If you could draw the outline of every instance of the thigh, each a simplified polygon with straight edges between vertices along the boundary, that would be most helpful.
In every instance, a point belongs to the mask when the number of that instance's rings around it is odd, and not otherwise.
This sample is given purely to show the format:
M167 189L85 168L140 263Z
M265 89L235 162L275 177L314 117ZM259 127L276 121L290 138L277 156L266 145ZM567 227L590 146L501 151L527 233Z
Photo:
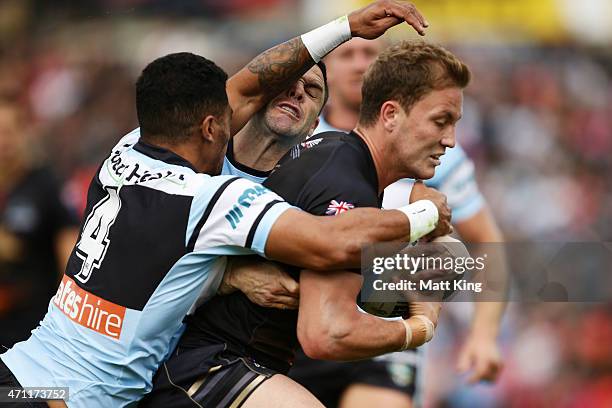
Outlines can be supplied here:
M22 388L20 384L9 369L0 358L0 388L2 388L3 397L8 397L8 390L12 389L19 390ZM4 402L0 402L0 406L4 408L46 408L49 406L44 402L33 402L25 400L17 400L9 402L6 398L2 398ZM63 408L65 405L63 401L55 401L51 407Z
M352 364L344 362L316 360L310 359L300 351L296 354L295 363L289 373L289 377L306 388L309 391L326 407L331 408L337 407L339 402L339 398L350 384L350 380L352 369Z
M407 361L402 358L402 354L393 353L373 360L365 360L354 363L354 369L351 375L351 384L342 395L339 408L360 408L370 407L377 403L381 406L392 408L407 408L413 406L417 385L418 364L414 361ZM403 353L407 358L409 354Z
M153 390L139 403L139 407L155 408L210 407L221 408L238 407L263 383L272 377L276 372L257 364L251 360L221 352L216 352L212 349L200 348L176 353L160 367L153 381Z
M283 375L277 374L272 377L260 385L248 398L241 407L245 408L325 408L311 393L298 383Z
M406 393L395 389L358 383L349 386L343 394L340 401L339 408L370 408L374 406L378 406L388 408L408 408L412 407L412 398Z

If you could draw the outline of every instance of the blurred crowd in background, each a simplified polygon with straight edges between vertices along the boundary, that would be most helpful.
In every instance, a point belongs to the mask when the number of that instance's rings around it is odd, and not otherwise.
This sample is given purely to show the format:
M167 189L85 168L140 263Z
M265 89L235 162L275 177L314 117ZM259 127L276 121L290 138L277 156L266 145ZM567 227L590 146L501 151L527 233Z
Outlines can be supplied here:
M174 51L193 51L213 60L231 74L265 48L328 21L341 6L346 11L365 2L341 1L325 9L322 1L240 0L197 0L166 2L157 0L23 1L0 1L0 98L16 103L25 115L15 135L8 132L6 123L0 123L0 157L0 216L0 318L1 332L12 331L11 318L27 297L11 297L19 280L9 258L11 229L6 217L12 183L7 156L11 146L23 142L30 167L51 172L58 181L57 195L69 213L57 230L73 228L84 210L87 186L98 165L120 137L137 126L134 102L134 82L141 69L155 57ZM473 81L465 94L464 115L458 130L458 140L475 161L479 184L508 240L611 242L612 236L612 36L577 33L561 24L556 35L548 24L544 33L526 32L520 37L495 32L477 37L449 31L442 14L438 22L435 7L449 7L450 1L429 2L424 12L431 25L429 40L441 42L464 59L473 71ZM429 347L425 406L463 407L494 406L539 407L546 406L589 407L612 406L612 315L610 304L570 303L509 304L501 336L506 368L497 384L468 387L452 366L467 323L469 304L448 304L438 335ZM408 30L397 29L390 39L415 38ZM475 7L497 2L470 0L462 3ZM563 1L532 1L536 4L550 4L554 11ZM607 8L604 1L590 0L583 4ZM27 275L31 285L46 278L35 275ZM48 297L31 290L46 303L54 288L50 283ZM3 342L27 337L28 330L15 338L5 335ZM436 31L437 22L445 28Z

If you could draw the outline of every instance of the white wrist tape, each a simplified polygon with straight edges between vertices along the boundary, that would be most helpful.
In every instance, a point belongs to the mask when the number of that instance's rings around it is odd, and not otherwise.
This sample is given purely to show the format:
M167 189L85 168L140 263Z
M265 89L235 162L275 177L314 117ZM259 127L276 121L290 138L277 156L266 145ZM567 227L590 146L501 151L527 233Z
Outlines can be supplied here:
M407 321L408 320L402 320L403 325L404 323L405 331L405 339L404 344L400 350L400 351L404 351L408 349L410 345L412 338L412 330L410 326Z
M425 340L425 342L429 342L433 337L435 329L435 327L432 321L427 317L423 315L414 315L416 316L411 316L417 318L422 321L425 325L426 329Z
M429 200L420 200L408 205L396 209L403 212L407 215L410 222L410 242L412 243L434 230L438 222L439 215L437 208L433 202Z
M338 46L351 38L351 31L347 15L345 15L327 24L301 35L301 39L313 60L318 63L322 58Z

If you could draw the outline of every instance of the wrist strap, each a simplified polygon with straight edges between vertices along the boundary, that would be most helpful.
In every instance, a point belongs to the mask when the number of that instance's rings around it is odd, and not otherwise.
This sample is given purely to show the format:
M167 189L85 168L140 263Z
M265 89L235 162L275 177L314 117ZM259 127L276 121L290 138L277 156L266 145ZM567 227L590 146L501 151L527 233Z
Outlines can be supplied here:
M404 344L399 351L404 351L408 349L420 346L425 343L429 342L433 337L435 329L433 322L427 317L423 315L415 315L410 317L410 319L403 319L402 322L404 325L406 334ZM423 343L414 345L411 344L413 337L413 332L408 320L415 318L423 323L423 327L418 328L419 332L424 331L425 337Z
M404 351L408 349L412 340L412 330L410 326L407 321L407 320L402 319L402 323L404 324L405 330L405 339L404 344L401 348L400 351Z
M351 31L347 15L345 15L329 23L301 35L301 39L313 60L317 63L326 55L338 46L351 38Z
M427 317L423 315L415 315L411 317L417 318L423 322L425 326L425 343L430 341L433 338L435 327L432 321Z
M410 242L412 243L434 230L438 222L439 215L437 208L433 202L429 200L420 200L408 205L396 209L403 212L407 215L410 222Z

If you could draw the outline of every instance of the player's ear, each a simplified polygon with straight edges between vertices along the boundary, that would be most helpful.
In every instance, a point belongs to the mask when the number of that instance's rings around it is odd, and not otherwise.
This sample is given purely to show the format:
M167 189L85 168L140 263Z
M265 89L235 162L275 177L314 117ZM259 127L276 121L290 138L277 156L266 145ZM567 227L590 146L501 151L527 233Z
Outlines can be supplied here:
M317 128L320 121L318 117L317 117L315 121L311 127L308 133L308 137L311 137L313 134L315 129Z
M400 114L400 107L398 102L390 100L383 103L380 109L380 114L379 119L384 127L388 132L392 132L396 127L398 118Z
M214 142L215 136L215 128L219 126L218 120L212 115L207 115L203 120L200 127L200 135L204 141L211 143Z

